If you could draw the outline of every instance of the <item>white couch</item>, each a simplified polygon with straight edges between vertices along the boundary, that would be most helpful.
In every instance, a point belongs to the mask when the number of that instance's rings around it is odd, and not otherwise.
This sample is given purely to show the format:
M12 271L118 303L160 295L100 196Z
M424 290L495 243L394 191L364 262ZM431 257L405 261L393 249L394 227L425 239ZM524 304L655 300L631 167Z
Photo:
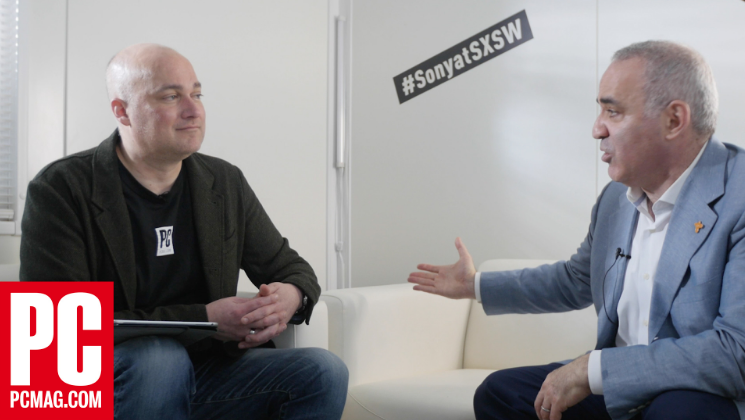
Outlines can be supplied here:
M321 298L328 305L329 327L329 349L342 358L349 368L350 386L343 419L428 420L474 420L472 404L475 389L493 371L510 367L548 363L574 358L595 347L597 317L593 308L561 314L486 316L480 303L469 300L453 300L413 291L411 283L386 286L348 289L325 292ZM535 266L552 261L523 260L490 260L480 266L478 271L501 271Z

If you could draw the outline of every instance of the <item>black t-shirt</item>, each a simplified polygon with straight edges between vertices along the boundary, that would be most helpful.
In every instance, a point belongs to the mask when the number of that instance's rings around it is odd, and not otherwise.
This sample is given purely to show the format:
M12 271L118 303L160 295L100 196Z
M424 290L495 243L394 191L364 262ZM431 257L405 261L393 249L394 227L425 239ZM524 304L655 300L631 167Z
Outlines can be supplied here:
M208 303L208 294L195 232L192 203L186 166L182 164L182 168L170 192L160 195L154 194L139 183L119 161L119 171L132 228L136 265L137 281L136 308L149 311L159 306L183 304Z

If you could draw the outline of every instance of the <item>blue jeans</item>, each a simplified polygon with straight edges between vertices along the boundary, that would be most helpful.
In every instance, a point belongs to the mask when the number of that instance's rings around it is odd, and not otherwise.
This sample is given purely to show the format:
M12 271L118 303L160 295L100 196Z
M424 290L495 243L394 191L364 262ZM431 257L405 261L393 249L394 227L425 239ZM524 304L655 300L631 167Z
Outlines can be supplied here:
M346 399L348 376L347 368L339 358L325 350L314 348L290 349L251 349L238 359L217 354L194 363L183 346L173 339L152 336L131 339L114 347L114 419L159 419L340 419Z

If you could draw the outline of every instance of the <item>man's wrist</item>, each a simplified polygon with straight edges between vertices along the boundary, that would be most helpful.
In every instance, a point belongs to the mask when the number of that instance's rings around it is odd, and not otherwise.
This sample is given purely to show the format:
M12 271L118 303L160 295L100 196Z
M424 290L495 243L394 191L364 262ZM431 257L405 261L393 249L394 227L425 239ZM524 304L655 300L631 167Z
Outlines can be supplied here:
M297 310L296 310L295 314L299 314L304 312L307 306L308 299L306 295L301 291L300 294L301 294L300 303Z
M297 285L291 284L289 285L293 286L298 296L298 304L296 308L295 314L302 312L307 304L307 297L303 291L304 290L300 289Z
M291 318L290 317L289 323L294 324L301 324L305 319L305 312L308 302L308 298L306 294L297 286L293 284L293 285L298 293L299 299L299 303L295 312Z

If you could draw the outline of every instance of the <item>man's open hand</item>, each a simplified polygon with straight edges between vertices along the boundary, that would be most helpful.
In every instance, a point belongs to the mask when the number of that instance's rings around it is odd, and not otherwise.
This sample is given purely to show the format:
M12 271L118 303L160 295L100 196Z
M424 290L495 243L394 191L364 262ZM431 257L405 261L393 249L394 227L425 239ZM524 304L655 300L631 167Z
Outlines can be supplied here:
M534 407L539 419L544 420L560 420L564 411L582 401L591 394L588 375L589 353L576 359L570 363L550 373L546 378L535 400Z
M474 279L476 271L471 257L461 239L457 238L455 242L460 258L455 264L442 266L437 266L426 264L419 264L417 268L424 271L410 273L408 279L409 282L417 284L413 289L456 299L466 298L475 299Z

